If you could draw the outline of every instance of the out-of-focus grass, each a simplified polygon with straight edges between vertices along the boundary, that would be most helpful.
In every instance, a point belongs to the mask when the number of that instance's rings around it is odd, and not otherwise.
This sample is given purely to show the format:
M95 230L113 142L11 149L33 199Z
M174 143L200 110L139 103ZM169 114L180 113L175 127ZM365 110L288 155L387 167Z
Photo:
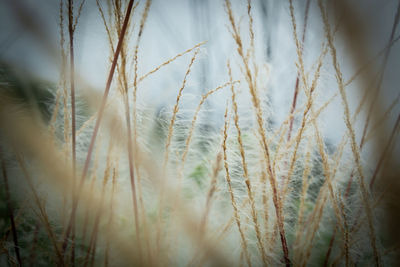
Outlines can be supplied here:
M378 97L385 69L361 64L361 57L369 56L358 31L364 30L362 21L344 1L337 1L335 12L346 10L339 21L332 21L329 3L305 1L305 13L297 11L298 5L291 0L287 6L297 57L296 61L297 71L293 76L294 92L289 92L288 113L283 123L277 120L267 92L263 91L261 61L257 58L256 5L247 0L245 16L241 18L228 0L223 3L231 42L237 53L226 58L226 83L204 91L193 107L187 105L191 77L203 55L205 42L196 44L142 75L140 67L141 40L151 7L151 0L144 1L143 5L126 1L96 2L109 45L110 64L116 63L115 72L112 67L108 77L113 77L110 95L103 96L104 105L97 105L101 96L93 90L83 87L85 77L70 75L74 70L73 39L85 1L60 1L61 78L57 86L20 75L5 64L0 65L0 103L2 186L0 192L1 264L41 266L58 265L123 266L284 265L288 266L355 265L395 265L398 247L395 232L392 237L386 227L396 223L397 172L394 167L399 119L391 126L390 117L398 102L386 106ZM176 84L173 107L167 105L155 113L140 97L140 91L153 89L142 87L142 82L153 79L157 72L179 61L184 61L181 78ZM334 144L322 135L323 123L318 118L331 102L319 102L318 94L324 94L327 85L320 81L331 76L337 77L338 94L344 104L336 110L344 119L347 129L337 133L342 143ZM352 53L354 64L361 68L361 90L371 83L377 85L358 101L360 110L366 113L365 121L347 99L344 76L340 52L336 47L336 35L341 35ZM324 36L319 56L311 68L305 63L307 24L310 8L319 9ZM399 9L395 14L390 39L382 55L388 60L399 18ZM378 161L366 161L364 143L375 149ZM215 112L208 100L218 99L218 108L226 112ZM76 81L78 94L71 98L71 90ZM17 3L14 7L17 12L24 12ZM364 125L360 135L354 128ZM43 40L50 47L57 47L48 40ZM132 10L132 16L125 16L130 6ZM302 14L302 29L297 14Z

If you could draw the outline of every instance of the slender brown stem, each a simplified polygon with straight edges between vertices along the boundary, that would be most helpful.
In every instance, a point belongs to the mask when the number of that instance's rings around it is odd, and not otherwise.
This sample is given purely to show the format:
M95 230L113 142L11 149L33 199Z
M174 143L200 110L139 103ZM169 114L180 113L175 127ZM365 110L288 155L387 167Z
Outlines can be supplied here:
M75 254L76 238L75 240L76 232L76 226L74 221L72 226L71 243L71 247L70 264L71 266L75 266Z
M104 199L104 191L105 189L103 185L103 187L101 195L101 197L99 210L97 212L93 229L90 240L89 245L84 262L84 266L87 267L90 262L89 258L92 258L95 250L97 238L98 229L100 221L101 211L103 205Z
M337 224L334 229L334 231L331 238L329 243L327 252L325 258L323 267L324 265L324 267L328 266L329 259L331 254L334 242L338 228Z
M205 210L200 224L200 231L203 235L205 231L207 226L207 222L210 211L214 193L215 193L217 184L217 179L221 165L222 154L219 152L217 155L216 161L213 170L213 174L211 178L210 187L208 192L205 206Z
M339 197L340 202L342 217L343 215L344 233L343 232L344 238L343 236L344 241L343 248L345 252L345 266L348 267L349 265L350 258L349 251L349 234L348 227L347 218L346 214L345 209L342 198Z
M336 48L333 44L333 40L330 27L326 13L323 7L322 1L320 0L318 2L322 17L323 17L324 27L325 34L330 48L332 59L332 63L336 73L336 78L342 100L344 111L345 122L351 142L351 147L354 159L356 164L358 175L362 199L366 213L367 213L369 232L372 249L373 249L375 262L377 266L382 266L381 259L377 246L377 242L375 232L375 227L372 221L372 216L370 203L369 194L366 188L365 182L365 178L363 170L360 161L360 150L356 142L355 137L354 127L351 123L349 107L347 98L346 93L344 89L344 85L343 78L337 58Z
M76 197L74 200L71 214L67 229L65 233L62 249L64 253L67 246L68 240L72 227L72 223L74 220L76 215L76 211L78 204L80 195L84 180L88 172L89 166L95 143L98 132L103 116L104 111L111 85L117 62L122 46L123 40L125 35L133 4L134 0L130 0L126 13L124 21L120 35L118 40L118 44L116 49L110 71L108 76L104 93L99 110L93 133L91 139L81 178Z
M369 124L371 113L378 93L383 79L385 68L387 63L391 48L393 44L399 38L393 38L399 21L400 13L400 2L399 2L392 29L388 44L382 52L384 51L384 57L375 94L371 103L367 116L363 131L362 137L360 143L360 149L361 151L366 141L367 132ZM369 186L371 190L374 183L377 175L379 171L388 149L395 135L396 129L399 123L400 115L399 116L392 132L388 142L380 158L371 180ZM345 199L349 196L352 183L355 174L355 170L353 170L347 183L345 194ZM330 244L332 243L336 233L336 227L331 239ZM327 262L330 255L328 252L324 261ZM358 70L356 74L361 73ZM360 214L361 210L357 213ZM348 80L352 82L352 79ZM359 216L355 217L359 219Z
M156 246L156 251L160 250L161 231L162 221L162 215L164 208L165 202L164 204L165 196L165 185L166 181L167 169L169 158L170 147L172 140L174 127L179 109L179 105L182 94L187 82L188 77L191 71L193 65L200 50L198 48L194 53L191 59L187 69L181 86L178 92L175 105L174 105L172 117L169 124L167 138L165 148L163 165L162 169L163 179L161 180L161 184L159 196L159 205L157 221ZM186 153L184 151L183 155L181 169L183 171L184 162L185 162ZM188 148L187 144L185 148Z
M117 171L117 170L118 167L116 165L113 169L112 184L110 201L109 205L110 211L109 217L106 228L107 234L106 244L104 260L104 266L107 267L108 267L109 260L110 244L109 231L110 233L111 226L113 222L113 218L114 212L113 214L114 202L114 198L116 183L116 177L118 176Z
M128 153L129 167L129 171L131 187L133 204L133 208L135 220L136 238L138 245L139 251L139 255L141 255L141 246L139 226L139 217L136 189L134 172L133 157L133 152L132 131L131 124L130 111L128 97L127 93L125 93L124 98L124 102L126 118L128 145ZM139 171L137 168L137 172Z
M57 259L57 264L60 266L65 266L64 259L56 241L57 239L54 231L53 230L48 217L47 213L38 193L35 188L30 173L29 173L23 160L16 150L15 155L24 175L25 179L28 184L29 187L33 194L34 200L39 209L39 213L38 216L42 221L44 225L52 244L54 248Z
M239 146L240 153L242 162L243 173L243 177L246 185L248 196L250 201L252 218L254 223L254 228L256 233L257 241L257 245L259 249L262 256L263 263L267 266L267 257L264 245L262 241L260 229L258 219L258 215L255 206L254 192L252 188L251 182L249 178L247 163L246 159L241 131L239 124L239 120L238 109L236 99L236 94L234 88L234 84L231 85L232 101L234 113L234 121L235 127L237 131L237 139ZM229 61L227 65L230 79L231 84L232 82L232 76L231 69Z
M390 148L394 145L394 138L396 137L396 133L400 123L400 113L393 128L389 139L381 155L370 182L369 187L372 190L376 180L377 176L384 161L385 160ZM359 223L362 210L360 207L357 213L356 220L353 224L352 229L351 227L350 232L354 232L356 229Z
M300 71L298 71L297 74L295 85L294 92L291 109L290 114L291 118L290 118L288 134L287 137L287 141L289 141L290 140L292 131L294 118L293 115L296 108L297 102L297 98L299 89L300 75ZM304 20L304 26L302 34L301 49L301 54L303 54L305 39L307 27L308 16L309 12L310 0L307 0L305 13Z
M70 66L70 86L71 86L70 90L71 112L71 132L72 140L71 144L72 148L72 161L73 181L72 194L74 199L75 192L74 194L75 189L76 173L76 127L75 94L75 77L74 71L75 73L74 52L74 29L73 22L74 18L73 9L73 0L68 0L68 30L69 34ZM71 265L74 266L75 260L75 220L72 220L72 232L71 243L72 241L71 250Z
M132 112L133 126L133 141L132 138L132 132L130 112L128 97L128 88L126 79L125 78L126 95L125 106L128 140L128 146L130 177L134 211L136 234L136 238L138 245L139 261L142 261L142 252L139 227L139 214L136 193L136 189L134 173L136 167L138 195L142 210L145 235L147 234L147 228L141 188L139 167L136 160L133 166L133 154L137 159L138 149L137 116L137 109L136 102L137 104L138 76L138 55L140 43L145 24L151 4L151 0L146 0L145 6L140 22L138 35L134 51L133 62L134 66L133 99L133 108ZM149 246L147 238L146 240L147 247ZM123 71L124 78L126 77ZM132 149L134 147L134 152Z
M267 165L267 169L273 194L272 194L279 231L285 264L286 266L290 266L291 264L284 226L284 218L282 213L281 200L277 187L276 176L271 164L270 153L264 126L264 122L260 102L254 80L254 76L251 71L246 57L243 50L243 44L233 14L230 1L226 0L225 3L227 11L233 32L232 35L237 45L237 51L243 62L245 77L248 85L256 115L257 124L258 131L261 137L264 155Z
M74 36L73 17L74 19L73 10L73 0L68 0L68 30L69 34L70 66L70 83L71 87L70 92L71 108L71 124L72 130L71 128L72 136L72 163L73 173L75 176L76 164L76 127L75 94L75 77L74 48Z
M228 185L228 190L230 194L231 199L231 203L234 211L234 217L240 234L242 247L248 266L250 267L252 266L250 256L248 250L248 246L247 241L244 234L243 227L242 223L241 222L239 213L232 186L230 175L228 162L227 155L227 147L226 145L228 137L228 110L227 107L225 113L224 134L223 145L222 145L224 156L224 164L226 180Z
M88 264L92 265L94 260L94 256L96 252L96 246L99 226L100 222L105 199L106 186L109 179L110 173L112 168L111 163L112 165L113 140L112 138L109 143L107 154L107 158L106 167L104 171L102 186L101 191L99 207L96 213L94 220L94 224L90 239L89 245L84 262L84 266L87 266Z

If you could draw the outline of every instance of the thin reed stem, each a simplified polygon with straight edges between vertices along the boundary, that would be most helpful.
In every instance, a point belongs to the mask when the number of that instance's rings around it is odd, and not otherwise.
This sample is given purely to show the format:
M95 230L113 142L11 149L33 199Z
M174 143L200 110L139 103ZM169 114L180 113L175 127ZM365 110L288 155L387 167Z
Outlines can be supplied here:
M164 202L165 186L167 174L167 168L169 159L170 147L172 140L174 127L179 109L179 105L182 93L186 85L187 79L191 71L193 65L200 50L198 48L194 53L187 68L182 84L179 90L173 110L173 113L169 125L167 138L165 146L164 158L162 170L163 179L161 181L158 216L157 224L156 247L156 251L160 250L161 229L162 223L162 219L161 219L164 208L165 203Z
M200 225L200 233L204 233L206 229L208 217L210 212L212 202L214 194L216 190L217 183L217 179L219 172L221 168L221 164L222 154L218 152L216 159L211 178L210 186L207 195L205 207L205 211L204 211Z
M169 64L188 53L189 53L195 49L197 49L207 43L207 41L202 41L204 42L201 42L183 52L178 54L172 58L164 62L150 71L143 75L139 78L138 83L139 83L145 79L149 76L160 70L160 69Z
M189 128L189 132L187 137L185 141L185 148L182 154L181 161L181 166L179 172L179 184L181 184L182 179L186 161L188 155L191 142L194 132L198 116L201 110L201 108L209 96L223 88L229 85L232 85L239 82L237 81L230 81L213 89L202 95L199 104L198 104L191 122L191 127Z
M74 176L76 171L76 118L75 95L75 74L74 51L74 34L75 28L73 24L74 23L73 4L73 0L68 0L68 22L69 44L70 68L70 83L71 89L70 87L71 115L71 120L72 152L72 165Z
M382 265L379 253L376 242L375 228L373 222L371 209L368 196L369 196L365 183L364 173L361 166L360 157L360 152L358 147L356 143L354 129L351 123L350 116L349 107L345 90L344 89L344 84L342 74L340 70L339 63L337 62L336 49L333 44L330 27L326 13L322 5L322 0L319 0L318 2L323 19L325 32L331 52L333 64L336 73L336 77L344 108L344 113L346 126L348 129L351 140L351 146L358 173L359 182L362 196L363 203L367 214L368 220L368 224L370 233L371 245L374 252L374 256L377 267Z
M306 106L303 113L301 125L298 132L296 136L296 141L294 150L292 158L291 158L289 170L286 179L283 190L283 197L285 197L287 189L289 185L290 180L294 170L298 150L304 131L307 119L307 116L310 111L312 107L313 101L313 92L315 91L320 74L320 71L323 64L325 53L323 52L320 57L318 63L310 89L305 88L307 97L307 101ZM305 70L303 59L303 46L300 42L297 35L297 29L292 2L290 0L290 10L291 18L293 29L293 34L297 50L297 54L299 62L298 71L299 74L302 79L304 85L306 88L307 84L306 79L304 74ZM291 130L289 127L289 131ZM290 138L287 139L290 140Z
M290 113L291 118L290 116L289 128L287 136L287 141L291 140L291 135L293 127L294 117L294 112L296 108L297 103L297 99L299 88L300 77L300 73L298 70L295 83L294 92L291 108ZM304 46L307 28L308 16L310 4L310 0L307 0L306 5L304 18L303 27L302 37L301 41L300 54L302 55L304 50Z
M228 61L227 65L230 82L232 83L231 88L232 100L234 115L234 122L237 132L237 141L238 141L241 158L243 171L243 176L251 206L251 212L257 239L257 245L263 260L264 265L267 265L267 258L264 245L262 240L260 228L258 220L258 215L255 207L255 203L254 194L249 177L248 168L245 155L244 148L241 131L239 124L239 120L238 109L236 99L236 95L234 89L234 85L232 82L232 74L231 67Z
M186 72L183 80L182 85L179 90L173 110L173 112L168 129L168 133L165 148L165 152L163 166L163 171L165 176L165 173L169 158L169 153L170 147L172 140L174 127L179 109L179 103L184 89L187 81L187 78L191 71L193 63L194 63L197 55L200 51L198 48L193 55L190 62Z
M71 230L73 221L75 220L76 210L78 205L80 193L83 183L88 171L91 158L96 139L103 116L104 111L111 85L112 80L117 63L117 60L121 50L123 41L126 31L132 8L134 0L130 0L126 13L123 26L118 40L118 44L115 52L114 57L108 77L104 93L99 110L98 116L96 122L91 139L81 178L80 183L78 188L77 197L74 199L70 219L65 234L62 249L64 253L67 246L68 240Z
M231 181L227 156L227 147L226 145L228 137L228 111L227 107L225 112L224 135L223 143L224 161L224 165L226 177L227 185L228 183L228 188L230 195L232 207L233 207L235 220L238 228L241 239L241 242L245 257L247 263L249 267L251 267L252 266L248 249L247 241L244 234L238 210L237 205L232 187Z
M305 160L305 165L302 177L302 188L300 198L300 202L298 214L297 225L296 229L294 245L292 246L296 247L299 246L300 236L301 236L303 232L305 227L304 222L305 204L307 196L307 192L309 187L309 179L308 177L311 171L310 164L310 149L308 149ZM310 143L309 141L309 145L310 147Z
M24 162L20 155L19 155L17 151L16 154L17 160L21 168L26 181L29 187L33 194L34 200L39 210L39 217L43 223L47 232L51 242L54 248L57 259L57 264L61 266L65 266L64 258L62 253L59 247L58 248L57 240L56 236L49 221L49 219L47 213L39 196L37 191L34 186L31 175L30 175Z
M237 50L243 62L245 70L245 75L252 99L253 104L256 114L258 129L263 145L264 156L267 163L267 169L270 180L271 185L273 192L273 200L278 224L284 259L286 266L290 266L291 264L289 257L289 252L285 233L284 224L284 219L281 208L280 197L278 193L276 178L271 165L270 154L265 131L264 127L264 123L260 103L256 90L253 76L249 67L248 60L244 54L242 41L237 27L235 21L231 7L231 4L229 0L226 0L225 3L226 9L231 25L233 31L232 35L237 45Z
M135 180L134 168L134 153L133 149L137 146L136 139L136 132L135 135L135 143L133 143L132 138L132 132L130 110L128 92L128 86L126 68L127 58L126 51L126 47L127 41L126 39L121 48L121 55L120 57L121 61L119 66L117 65L119 76L118 76L122 93L123 102L125 111L125 117L127 132L127 147L128 157L129 173L132 195L133 211L135 224L137 245L138 244L139 255L141 258L142 252L142 248L140 234L139 211L138 207L137 198L142 202L141 192L140 187L140 181L138 176L139 172L138 167L136 167L137 176ZM118 34L122 33L123 26L121 22L120 17L122 13L122 7L119 2L116 2L114 11L115 25ZM109 36L110 40L111 49L114 49L112 45L111 39ZM136 49L135 56L137 60L137 47ZM137 65L135 60L135 62L135 72ZM138 187L138 192L136 192L136 187ZM142 205L143 214L144 210L143 204ZM128 30L126 35L130 34ZM143 225L146 225L145 221L144 221ZM145 219L144 215L142 219L145 220ZM141 29L144 27L141 25ZM133 120L136 121L136 118ZM105 26L107 26L105 22Z
M345 253L345 266L348 267L349 265L350 258L349 251L350 247L349 246L349 234L348 227L347 218L344 205L342 198L338 197L340 202L341 210L343 218L344 228L344 238L343 246Z

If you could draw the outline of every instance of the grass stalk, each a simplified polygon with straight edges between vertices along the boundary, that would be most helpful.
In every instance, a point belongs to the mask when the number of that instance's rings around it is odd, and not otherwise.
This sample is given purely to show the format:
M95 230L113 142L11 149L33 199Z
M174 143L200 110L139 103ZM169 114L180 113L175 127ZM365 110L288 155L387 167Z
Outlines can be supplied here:
M73 220L74 222L77 207L78 205L80 193L83 183L88 171L91 158L96 139L103 116L104 111L111 85L112 80L117 63L118 58L121 50L123 41L126 31L132 8L134 0L130 0L126 13L121 33L118 39L118 44L115 52L114 57L107 80L106 86L99 110L96 122L91 139L81 178L77 194L77 196L74 200L72 210L65 234L62 249L64 251L66 250L68 238L71 231L72 225Z
M169 160L170 147L172 140L174 127L179 109L179 103L184 89L186 85L187 79L191 71L193 65L200 50L196 49L192 57L188 66L181 86L179 90L173 110L173 113L169 125L167 138L165 146L164 158L162 170L163 180L162 178L161 183L159 201L159 206L157 223L156 246L156 251L160 250L161 229L162 223L162 213L164 209L165 180L167 176L167 168Z
M323 64L325 53L323 52L320 57L318 63L310 89L305 88L307 97L307 101L306 106L303 113L301 125L298 132L296 136L296 141L294 150L293 155L291 159L288 174L285 180L283 191L283 195L285 198L287 189L289 185L290 180L294 170L298 150L304 131L307 119L307 116L312 107L313 101L313 92L315 91L320 74L320 71ZM293 34L295 41L297 54L299 62L298 71L299 74L302 79L304 86L307 86L307 82L304 73L305 73L304 68L305 70L303 59L303 46L304 42L301 44L298 38L297 33L297 29L292 1L290 1L290 11L293 30ZM288 131L291 131L290 127ZM290 138L287 139L290 140Z
M120 65L117 65L119 76L118 75L122 95L125 112L125 117L127 132L127 146L130 183L131 185L133 209L136 233L136 238L138 245L140 258L142 254L142 249L140 233L139 212L137 200L138 198L142 208L143 214L145 213L143 203L140 184L139 174L139 170L136 164L136 160L134 161L134 153L133 149L137 146L136 139L136 131L135 134L135 145L132 141L132 132L129 101L128 92L128 86L126 69L127 61L126 47L129 31L127 31L127 36L121 48ZM122 12L122 8L121 3L117 1L115 4L114 13L115 27L118 34L121 33L123 26L120 19ZM140 40L140 36L139 35L135 52L135 57L137 61L137 51ZM142 217L144 227L146 225L145 216ZM135 60L135 76L136 78L137 64ZM111 38L109 35L111 49L113 50ZM140 26L142 31L144 25L144 21ZM135 165L136 167L137 175L135 180ZM107 25L105 21L104 22L107 30Z
M295 83L294 92L291 108L290 113L290 117L289 128L287 136L287 141L291 140L291 135L293 127L294 117L294 112L296 108L297 103L297 99L299 88L300 77L300 73L298 70ZM308 17L310 4L310 0L307 0L306 5L304 18L303 25L303 29L301 42L300 53L302 55L304 50L304 46L307 28ZM299 51L299 48L297 48L297 51Z
M340 205L343 218L344 228L344 235L343 240L344 238L343 247L343 248L345 252L345 266L348 267L349 265L350 260L349 249L350 251L349 242L349 234L348 227L347 218L343 201L341 197L339 196L338 195L339 202L340 200Z
M308 176L309 176L311 171L310 164L310 148L307 152L305 160L305 165L302 177L302 188L300 198L300 202L298 214L297 225L295 235L294 247L300 246L299 245L299 243L300 237L303 232L305 227L304 223L305 211L305 202L307 197L307 193L309 186L309 180Z
M59 16L59 25L61 60L61 74L60 81L61 87L63 91L63 119L64 135L65 157L65 162L67 163L70 156L69 151L69 146L70 138L69 134L70 130L68 101L68 95L66 74L67 60L67 53L65 47L64 19L64 1L60 1ZM65 189L63 192L63 216L62 220L63 224L63 229L65 229L66 219L67 193Z
M232 82L232 73L229 61L227 65L230 82L232 83L230 88L231 90L233 110L234 112L234 123L236 128L237 134L237 141L238 141L242 164L244 181L246 185L247 193L250 201L251 211L253 221L257 239L257 245L263 260L264 265L267 265L267 258L264 245L262 240L260 228L258 220L258 215L255 207L255 203L254 194L249 177L248 168L244 148L241 131L239 124L239 120L238 109L236 100L236 96L234 88L234 84Z
M165 66L168 65L177 59L191 52L196 49L200 48L202 46L208 42L204 41L203 41L188 49L178 54L164 62L150 71L143 75L138 79L138 83L142 82L145 79L158 71Z
M231 4L229 0L226 0L225 3L226 9L231 25L233 31L232 35L237 45L237 51L243 62L245 70L245 75L252 99L253 105L256 113L256 117L258 126L258 131L261 137L263 145L264 156L267 163L267 169L270 180L272 191L273 189L273 200L278 224L283 253L284 257L284 261L286 266L290 266L291 264L289 257L289 252L285 233L284 224L284 220L281 207L280 198L278 194L276 179L271 165L269 147L268 149L266 134L264 128L261 106L257 94L256 89L254 86L253 76L250 69L248 62L244 54L242 41L237 27L235 21L231 7Z
M26 180L29 187L33 194L34 200L39 210L39 217L44 225L49 237L52 244L54 248L57 259L57 264L60 266L65 266L64 258L62 253L58 245L56 236L53 229L52 228L46 211L36 189L35 188L30 173L29 173L23 160L17 151L16 154L17 160L23 172L25 179Z
M320 132L316 123L315 118L312 122L318 147L318 149L322 159L324 174L326 178L324 184L323 189L327 186L330 198L332 200L336 218L340 223L341 219L339 206L335 196L334 191L331 180L333 176L331 176L328 160L327 156L324 150L324 146ZM302 59L301 48L297 33L294 12L293 4L291 0L289 1L290 7L290 12L292 21L293 31L294 36L298 55L300 64L299 69L303 83L305 87L305 92L308 99L310 99L312 91L315 90L319 75L319 71L321 67L322 63L322 59L325 54L327 50L323 49L318 65L315 78L312 83L310 90L308 89L307 82L304 69L304 64ZM310 227L311 233L309 240L308 245L303 254L302 259L302 265L304 266L307 262L311 254L312 243L316 232L319 226L319 223L322 218L323 211L325 204L327 200L327 196L322 196L319 193L320 201L316 202L321 204L316 206L312 218L316 216L316 220L313 227ZM310 110L312 115L315 113L312 107L312 102L308 101L305 111ZM321 190L320 193L325 191ZM300 132L301 134L301 127Z
M248 250L248 245L243 231L236 200L235 199L234 193L232 187L231 181L227 156L227 147L226 145L228 137L228 110L227 107L225 112L224 135L223 143L224 161L224 165L227 183L228 184L228 188L230 195L232 207L233 207L235 220L236 222L241 239L242 248L244 252L245 258L248 265L250 267L252 266L249 253Z
M106 167L104 171L100 197L100 203L94 220L94 224L89 244L84 263L86 267L89 263L89 256L93 256L95 255L95 251L98 232L98 230L101 218L103 206L104 206L104 202L106 186L109 179L110 173L112 168L111 164L111 160L113 152L112 150L113 148L113 140L111 139L109 143L107 154Z
M213 170L211 178L210 186L207 195L205 207L205 210L203 214L200 226L200 233L204 233L206 229L208 217L210 212L212 202L214 194L216 190L217 182L218 175L221 168L221 164L222 154L218 152L216 159Z
M179 172L179 186L181 183L183 178L183 174L186 161L188 155L191 142L194 132L198 116L201 110L201 108L209 96L221 89L227 86L232 85L238 82L239 81L230 81L213 89L209 91L205 94L203 94L198 104L191 122L191 127L189 128L189 132L187 137L185 141L185 148L182 154L181 160L181 164Z
M75 79L74 44L74 34L75 30L74 23L73 4L73 0L68 0L68 24L69 42L69 46L70 74L70 91L71 113L71 120L72 152L72 167L74 175L76 171L76 123L75 90Z
M183 80L182 85L179 90L173 110L173 112L169 125L168 129L168 133L165 148L164 160L163 165L163 171L164 175L165 175L167 164L168 164L170 147L172 140L174 127L179 109L179 103L184 89L187 81L187 78L191 71L193 63L194 63L197 55L200 51L198 48L194 53L192 57L186 72Z
M360 152L358 147L356 143L354 129L351 123L350 116L349 107L345 90L344 89L344 84L342 74L340 70L339 63L337 62L336 49L333 44L330 27L326 13L322 5L322 0L319 0L318 2L323 19L324 27L326 36L330 49L332 57L333 65L336 73L336 77L340 93L342 98L344 109L345 122L351 139L351 146L353 154L357 169L362 198L367 215L368 219L368 223L370 234L371 244L374 254L375 262L377 266L381 266L381 261L378 249L377 248L375 230L372 217L371 209L368 197L368 194L365 183L364 173L361 166L360 157Z
M118 166L113 167L112 186L110 200L110 212L111 210L107 224L107 232L110 232L111 226L113 222L114 216L113 208L114 208L116 184L117 184L116 177L117 179L118 174L117 172ZM110 243L111 241L108 235L107 237L105 250L104 261L104 266L107 267L109 263L109 256L111 244Z

